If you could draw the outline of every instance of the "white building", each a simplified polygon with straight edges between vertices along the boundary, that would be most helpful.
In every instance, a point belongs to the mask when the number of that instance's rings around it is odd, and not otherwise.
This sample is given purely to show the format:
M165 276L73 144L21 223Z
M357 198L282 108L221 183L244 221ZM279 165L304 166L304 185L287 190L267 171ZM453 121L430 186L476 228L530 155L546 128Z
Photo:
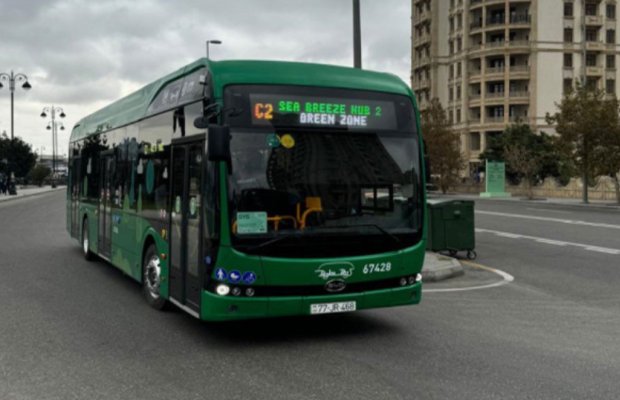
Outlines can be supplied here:
M545 123L545 115L557 111L556 105L574 81L585 76L586 84L616 94L619 88L616 67L620 41L615 0L413 0L412 13L412 85L422 110L431 98L438 97L445 108L456 132L460 133L463 151L469 162L470 172L478 165L480 152L484 150L489 136L501 133L508 124L518 121L527 122L535 130L554 131Z

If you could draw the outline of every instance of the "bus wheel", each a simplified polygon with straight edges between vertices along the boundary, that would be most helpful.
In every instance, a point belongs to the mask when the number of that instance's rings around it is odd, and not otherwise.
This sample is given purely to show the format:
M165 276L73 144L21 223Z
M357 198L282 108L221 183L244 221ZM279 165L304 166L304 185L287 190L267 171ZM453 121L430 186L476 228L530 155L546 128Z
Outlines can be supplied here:
M152 307L159 310L163 309L166 303L166 299L162 298L160 295L161 273L160 260L158 256L154 245L150 245L146 251L143 263L143 292L147 302Z
M82 238L81 238L83 254L85 259L89 261L91 261L95 258L94 254L90 251L89 245L88 220L86 217L83 222L82 231Z

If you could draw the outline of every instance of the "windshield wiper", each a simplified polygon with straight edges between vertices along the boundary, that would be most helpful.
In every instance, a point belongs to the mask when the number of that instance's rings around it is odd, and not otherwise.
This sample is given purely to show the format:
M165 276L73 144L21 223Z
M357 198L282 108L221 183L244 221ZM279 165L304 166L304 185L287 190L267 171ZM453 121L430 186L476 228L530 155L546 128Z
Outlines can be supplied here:
M400 243L401 241L398 237L391 233L386 230L380 226L376 224L360 224L358 225L352 225L330 226L321 226L320 229L340 229L345 228L368 227L372 227L376 229L381 232L384 236L390 237L395 243Z
M254 251L271 245L285 240L286 239L293 237L299 238L301 235L298 233L295 234L285 235L278 236L274 238L261 243L257 245L251 246L246 249L249 251Z

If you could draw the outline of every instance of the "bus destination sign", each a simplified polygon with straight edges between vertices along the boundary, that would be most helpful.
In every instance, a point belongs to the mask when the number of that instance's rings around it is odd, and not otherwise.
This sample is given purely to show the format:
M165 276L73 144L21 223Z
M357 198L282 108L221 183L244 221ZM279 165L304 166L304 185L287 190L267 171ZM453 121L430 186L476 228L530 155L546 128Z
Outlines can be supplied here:
M397 123L394 102L361 99L343 98L333 98L263 94L250 94L250 101L252 116L252 124L257 125L294 126L349 128L367 130L397 130Z

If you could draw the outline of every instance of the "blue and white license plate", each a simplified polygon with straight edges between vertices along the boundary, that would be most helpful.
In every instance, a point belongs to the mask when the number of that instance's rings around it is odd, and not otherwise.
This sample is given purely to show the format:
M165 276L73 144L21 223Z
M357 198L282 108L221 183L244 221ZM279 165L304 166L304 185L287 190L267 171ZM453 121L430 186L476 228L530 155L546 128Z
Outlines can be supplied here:
M311 304L310 309L310 314L319 314L338 313L356 311L356 301L349 301L347 302L323 303L315 304Z

